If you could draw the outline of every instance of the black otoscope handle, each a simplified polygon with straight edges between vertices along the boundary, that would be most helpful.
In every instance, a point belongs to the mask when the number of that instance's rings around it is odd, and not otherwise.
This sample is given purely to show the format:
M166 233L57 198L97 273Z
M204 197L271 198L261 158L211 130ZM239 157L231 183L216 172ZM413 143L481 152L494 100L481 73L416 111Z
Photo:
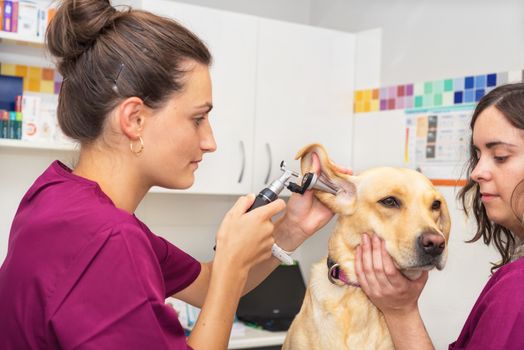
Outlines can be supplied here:
M278 195L272 191L268 188L264 188L256 197L254 202L250 208L246 211L248 212L261 206L268 204L272 202L278 198Z
M272 191L268 188L264 188L256 197L254 202L252 205L246 212L248 212L259 207L263 206L272 202L278 198L278 195ZM216 244L213 248L213 250L216 250Z

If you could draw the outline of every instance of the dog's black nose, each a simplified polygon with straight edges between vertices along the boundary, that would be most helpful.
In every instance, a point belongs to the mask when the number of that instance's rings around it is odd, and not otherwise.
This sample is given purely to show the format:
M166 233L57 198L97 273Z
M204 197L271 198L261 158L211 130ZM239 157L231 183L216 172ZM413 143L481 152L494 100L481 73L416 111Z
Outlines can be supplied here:
M442 235L430 232L426 232L419 236L418 243L423 252L431 256L435 257L439 255L444 251L445 247L445 240Z

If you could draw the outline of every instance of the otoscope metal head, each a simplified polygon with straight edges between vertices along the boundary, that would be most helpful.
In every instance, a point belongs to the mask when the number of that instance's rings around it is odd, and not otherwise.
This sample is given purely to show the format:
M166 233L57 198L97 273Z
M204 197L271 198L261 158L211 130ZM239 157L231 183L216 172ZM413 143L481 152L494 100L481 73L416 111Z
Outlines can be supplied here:
M308 189L314 189L325 192L335 195L339 192L340 188L323 176L321 174L320 176L315 173L308 172L303 176L302 181L302 187L307 190Z

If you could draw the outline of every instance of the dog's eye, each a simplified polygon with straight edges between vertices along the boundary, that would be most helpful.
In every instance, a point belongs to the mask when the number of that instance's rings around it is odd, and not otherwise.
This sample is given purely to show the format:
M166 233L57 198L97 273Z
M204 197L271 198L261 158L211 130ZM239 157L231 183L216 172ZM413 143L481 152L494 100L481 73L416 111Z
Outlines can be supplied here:
M439 210L441 206L441 201L439 200L435 200L432 204L431 209L434 210Z
M378 201L384 206L390 208L400 208L400 202L397 198L390 196L391 197L387 197L380 200Z

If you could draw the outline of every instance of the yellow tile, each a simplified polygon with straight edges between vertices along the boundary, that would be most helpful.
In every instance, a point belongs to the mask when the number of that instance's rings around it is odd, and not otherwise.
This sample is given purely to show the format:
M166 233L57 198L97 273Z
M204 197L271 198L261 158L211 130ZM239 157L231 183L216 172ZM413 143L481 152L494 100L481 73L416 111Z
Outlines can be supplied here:
M363 96L363 92L362 90L358 90L356 91L355 92L355 101L361 101Z
M23 78L23 91L29 91L29 79L27 78Z
M372 100L371 103L371 111L379 111L380 109L380 101L378 100Z
M22 65L16 65L15 70L15 75L21 77L26 77L27 75L28 70L27 68L29 67Z
M364 90L363 95L363 99L364 101L368 101L371 100L372 92L372 90Z
M1 74L4 75L14 76L16 72L15 65L13 64L6 64L2 63L1 68Z
M363 103L361 102L356 102L355 105L355 113L359 113L363 112Z
M28 91L35 92L40 92L40 79L28 79Z
M42 75L42 68L40 67L31 67L31 66L29 67L28 78L33 79L41 79Z
M45 93L53 94L54 92L54 81L44 80L42 80L40 84L40 92Z
M364 101L364 108L363 106L364 112L370 112L371 108L371 102L369 101Z

